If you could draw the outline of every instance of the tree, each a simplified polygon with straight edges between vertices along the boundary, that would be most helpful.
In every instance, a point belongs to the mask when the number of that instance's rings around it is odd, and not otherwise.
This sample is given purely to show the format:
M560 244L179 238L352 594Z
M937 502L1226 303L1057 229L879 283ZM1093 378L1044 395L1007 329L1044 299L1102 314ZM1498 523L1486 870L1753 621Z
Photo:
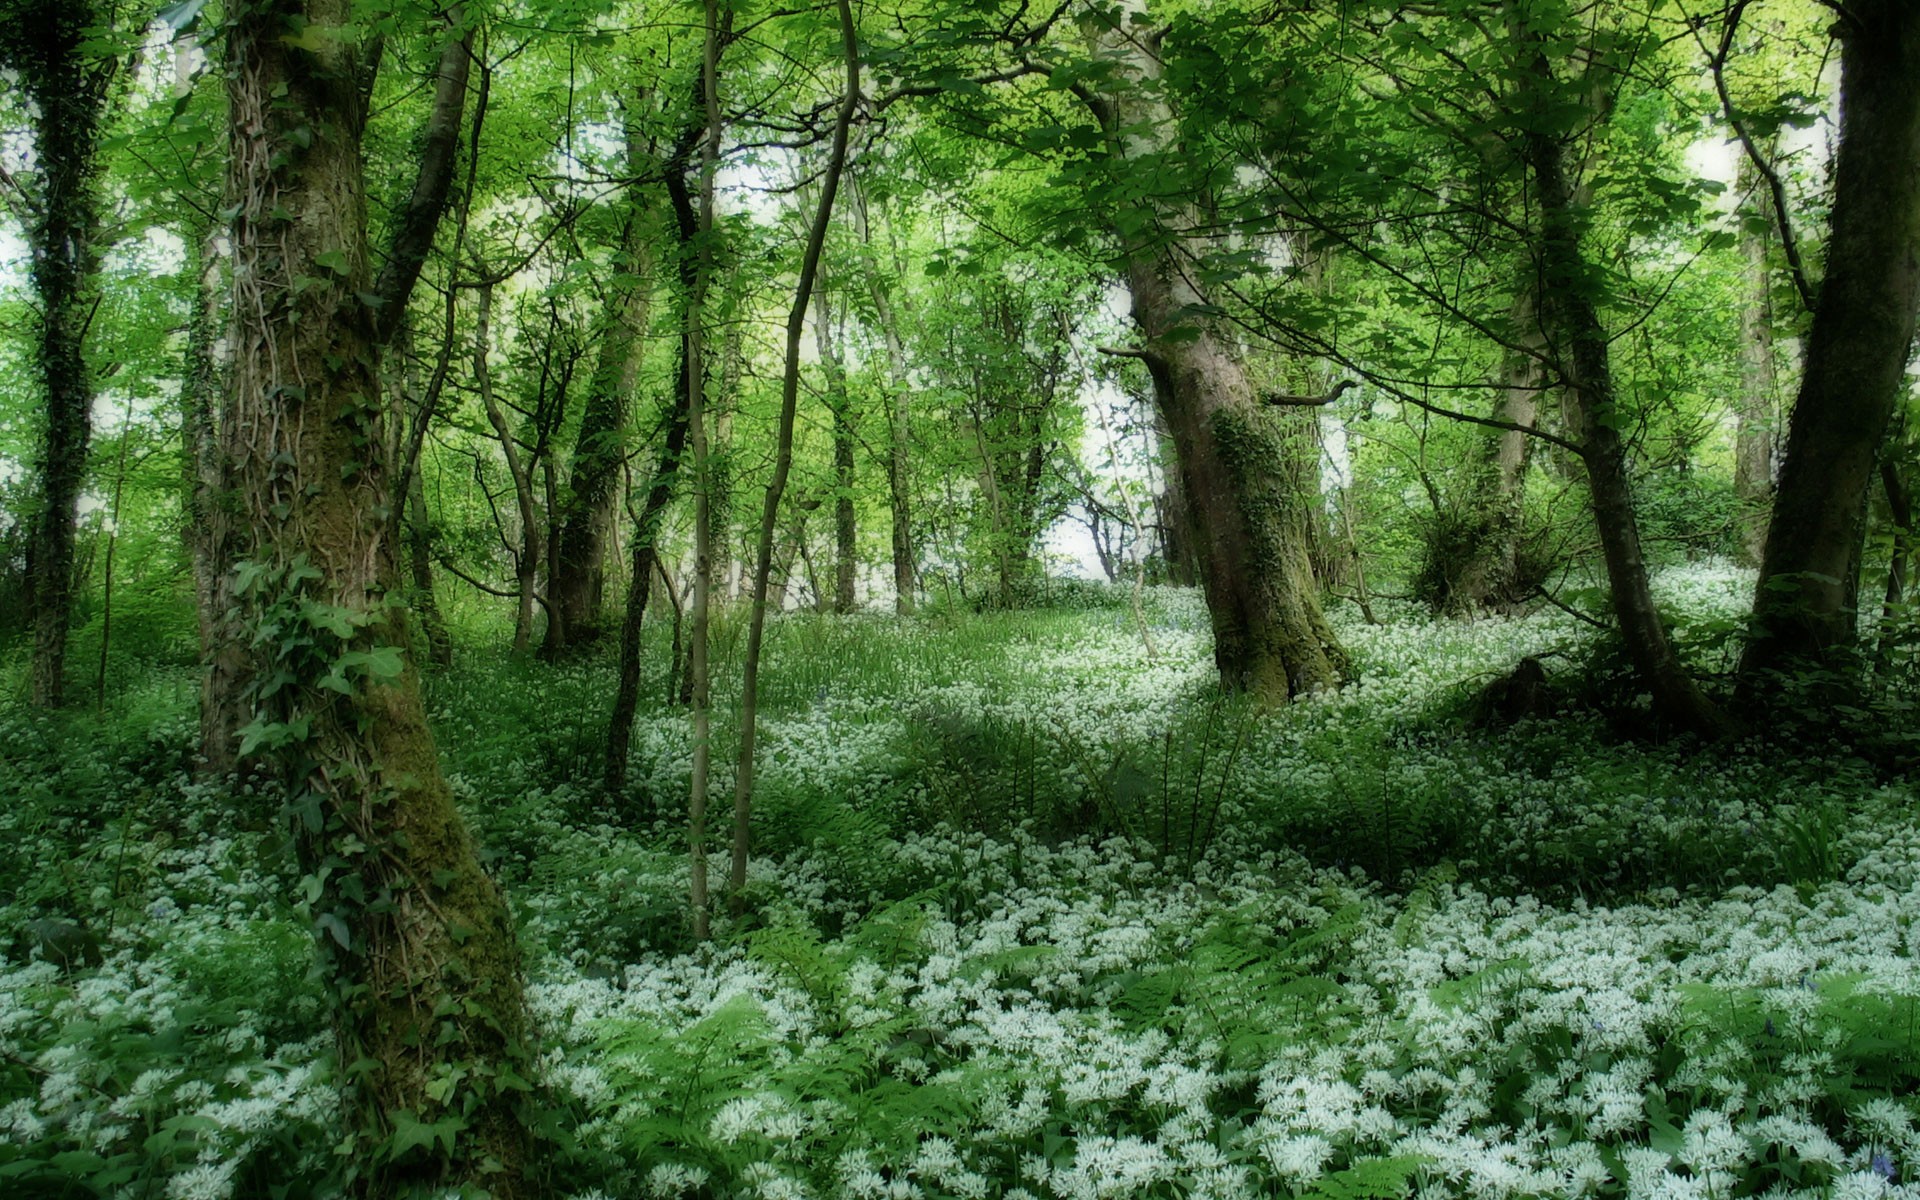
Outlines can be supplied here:
M544 652L550 655L596 641L600 635L608 536L615 516L620 470L626 461L631 402L645 355L645 337L653 291L648 199L636 184L631 186L597 340L598 350L572 451L560 518L562 523L548 571L549 612ZM650 157L638 116L631 103L621 109L628 175L638 176Z
M1192 193L1138 193L1136 183L1116 222L1121 259L1143 345L1130 353L1148 363L1157 403L1173 443L1215 641L1214 656L1223 687L1275 702L1338 684L1347 670L1344 653L1322 614L1304 543L1305 500L1280 475L1282 423L1302 419L1298 412L1264 413L1231 342L1208 315L1214 307L1195 268L1202 221ZM1115 175L1180 180L1176 120L1160 89L1159 34L1137 20L1143 11L1136 1L1095 17L1095 54L1111 68L1111 87L1073 86L1098 119Z
M353 1185L364 1195L386 1195L409 1188L473 1186L499 1197L521 1194L528 1146L520 1106L528 1085L527 1020L511 919L499 890L484 870L441 772L411 659L390 512L392 467L379 384L378 307L369 303L371 281L362 157L364 47L353 39L349 0L265 0L231 6L227 46L234 303L222 434L239 524L233 586L249 651L248 691L255 711L240 748L272 767L285 789L309 911L333 1001L343 1082L350 1098Z
M1841 42L1840 133L1824 277L1818 287L1801 383L1792 414L1756 592L1753 632L1739 666L1743 694L1755 700L1777 691L1778 672L1805 666L1832 670L1846 665L1855 643L1860 556L1868 493L1894 405L1901 392L1920 307L1920 87L1920 9L1902 0L1852 0L1838 6L1832 34ZM1735 4L1730 20L1737 21L1744 4Z
M39 305L35 362L45 410L30 538L27 605L34 626L29 695L36 706L57 707L64 703L66 646L73 604L75 520L86 469L93 394L84 347L100 250L97 179L99 141L116 61L86 47L111 14L98 0L13 0L0 10L0 65L19 71L22 93L33 109L31 124L35 169L30 180L28 235L32 283Z

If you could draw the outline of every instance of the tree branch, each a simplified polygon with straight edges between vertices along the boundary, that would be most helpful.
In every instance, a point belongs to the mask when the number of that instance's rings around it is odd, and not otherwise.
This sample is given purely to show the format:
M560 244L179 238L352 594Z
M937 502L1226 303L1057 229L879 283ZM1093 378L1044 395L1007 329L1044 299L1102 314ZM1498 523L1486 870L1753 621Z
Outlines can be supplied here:
M1358 381L1349 379L1338 383L1328 392L1320 396L1306 396L1267 391L1260 392L1257 397L1262 404L1272 406L1316 407L1330 404L1346 391L1359 385Z
M392 245L373 289L378 302L374 317L376 343L386 344L399 327L410 295L430 250L451 192L475 34L470 26L460 37L449 40L439 58L433 104L426 121L418 171L407 204L396 225ZM466 19L462 6L454 2L443 15L454 31Z
M1812 313L1817 303L1817 292L1807 276L1791 220L1788 200L1784 184L1778 172L1762 152L1737 114L1725 76L1725 68L1741 18L1751 0L1736 0L1729 12L1717 51L1710 56L1710 66L1716 92L1727 120L1750 162L1766 182L1772 201L1772 208L1792 282L1805 310Z

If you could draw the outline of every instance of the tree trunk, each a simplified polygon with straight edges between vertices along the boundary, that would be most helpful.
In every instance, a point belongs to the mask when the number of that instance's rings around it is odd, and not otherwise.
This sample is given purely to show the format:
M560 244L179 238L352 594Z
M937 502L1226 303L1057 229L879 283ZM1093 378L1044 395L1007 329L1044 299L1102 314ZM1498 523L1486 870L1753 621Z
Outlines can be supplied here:
M733 454L733 419L739 405L745 358L743 321L728 321L721 340L720 384L712 420L712 443L709 449L708 488L712 537L712 578L720 587L720 594L727 599L737 599L740 565L733 549L735 500Z
M1582 258L1572 190L1566 173L1562 141L1542 131L1545 120L1534 119L1523 138L1540 210L1538 244L1541 326L1554 350L1557 369L1577 416L1585 465L1616 618L1628 655L1659 716L1674 727L1710 737L1732 732L1731 724L1683 670L1652 598L1635 515L1608 354L1608 340L1589 292L1591 272ZM1527 81L1529 105L1546 107L1556 84L1547 60L1536 51Z
M1736 402L1735 465L1734 488L1739 507L1739 551L1747 564L1758 565L1763 555L1772 490L1773 435L1776 380L1767 230L1773 221L1772 206L1764 189L1757 186L1750 161L1742 157L1738 185L1754 194L1754 210L1743 224L1739 240L1743 264L1740 345L1740 391Z
M1143 354L1154 376L1156 400L1174 445L1214 636L1214 656L1222 687L1274 703L1340 683L1347 661L1321 611L1303 541L1306 499L1280 477L1281 435L1256 401L1245 369L1202 312L1207 302L1184 267L1183 241L1197 224L1189 197L1148 200L1153 236L1121 231L1133 318L1144 339ZM1081 95L1105 127L1116 171L1142 172L1138 159L1152 160L1171 153L1176 123L1164 103L1130 92ZM1096 38L1097 47L1137 89L1155 85L1161 65L1134 34L1105 29Z
M92 393L83 344L91 311L90 295L99 253L95 160L111 63L91 62L83 45L103 19L94 0L29 0L10 20L17 27L0 35L0 60L18 69L22 92L35 111L31 118L35 167L27 228L31 281L39 312L34 365L44 400L45 421L38 452L38 490L31 516L27 600L33 628L29 699L38 707L59 707L65 699L65 660L75 572L75 522L87 464Z
M494 393L489 361L492 284L484 282L478 289L474 354L475 379L485 412L501 446L514 491L519 525L519 544L513 549L516 571L517 602L512 651L516 657L525 655L530 647L538 587L542 534L534 499L530 469L523 460L517 440Z
M849 0L836 0L846 77L845 90L836 113L828 157L820 178L820 197L810 225L788 318L774 473L765 494L757 538L754 584L743 664L729 882L729 906L737 915L743 904L749 855L757 725L758 682L777 518L791 465L799 381L800 349L805 319L846 157L849 131L860 97L860 66L857 33Z
M237 731L247 720L241 685L247 672L244 636L227 622L234 603L230 565L235 561L233 517L223 499L231 476L221 439L218 397L225 393L225 367L220 354L223 341L218 335L228 247L223 235L205 231L187 242L196 259L197 286L182 370L183 490L187 519L184 531L191 565L202 669L199 711L202 770L211 776L228 775L238 767Z
M600 634L608 534L616 514L618 482L626 454L625 438L633 393L646 354L645 334L651 303L651 259L644 226L645 205L637 190L630 204L599 339L599 355L590 383L572 456L561 514L561 528L550 563L548 585L549 617L544 652L550 655L596 642ZM639 174L647 154L635 113L626 117L628 174Z
M1801 385L1789 424L1786 450L1771 516L1755 601L1753 633L1740 665L1740 691L1752 700L1774 691L1773 672L1809 666L1834 670L1846 666L1855 641L1858 562L1855 553L1864 525L1867 492L1894 404L1902 390L1920 302L1920 86L1920 9L1907 0L1855 0L1833 27L1841 39L1840 141L1834 168L1835 189L1825 273L1813 315Z
M408 484L407 550L412 586L408 602L419 616L431 663L441 668L452 664L452 642L444 617L437 604L432 565L432 527L427 507L422 473L417 468L407 474Z
M384 1197L410 1189L483 1188L497 1198L524 1194L528 1027L512 923L500 892L482 868L442 775L407 648L405 608L388 602L399 586L388 512L390 467L372 310L360 139L363 119L357 48L345 38L301 36L349 27L348 0L268 0L229 14L230 185L235 299L229 341L233 351L222 431L244 529L234 578L252 650L249 691L256 710L242 746L277 769L286 787L304 879L303 904L313 919L335 1013L352 1131L343 1155L359 1194ZM421 1125L441 1127L450 1140L416 1143Z
M1534 439L1516 430L1503 428L1487 442L1487 458L1477 477L1458 544L1432 547L1435 554L1461 553L1458 563L1434 563L1443 586L1433 598L1444 613L1461 614L1510 606L1526 598L1518 576L1522 496ZM1535 291L1538 280L1529 275L1516 291L1510 311L1513 343L1506 352L1497 419L1531 428L1539 413L1539 398L1545 384L1542 360L1547 348L1540 328L1541 314ZM1445 514L1436 510L1435 519L1444 523Z
M814 315L816 346L827 377L827 402L831 412L834 484L835 575L831 606L834 612L845 614L855 609L857 576L857 527L854 504L856 431L842 355L833 335L831 305L824 288L815 292Z
M640 694L640 655L641 635L658 554L658 539L666 509L674 495L689 436L689 401L694 389L693 354L686 337L687 323L683 312L675 391L669 406L663 447L642 502L632 539L630 580L618 654L616 695L610 716L603 770L603 788L610 797L624 796L633 725ZM682 135L679 149L669 161L664 180L677 236L676 273L684 297L691 298L699 281L694 255L699 229L699 217L685 177L686 159L696 127Z
M1196 538L1192 510L1186 500L1181 471L1158 396L1158 385L1156 380L1154 401L1151 405L1152 454L1161 471L1161 487L1156 498L1157 520L1162 561L1168 584L1185 587L1199 586L1201 577L1195 550Z
M672 401L662 449L651 477L632 536L629 592L625 604L617 666L616 696L610 714L602 782L608 796L624 795L633 724L640 694L640 652L641 636L658 554L658 540L665 513L675 494L679 469L687 447L689 426L686 402L689 375L683 343L676 395Z
M886 346L888 369L887 377L889 452L887 468L891 523L891 545L897 615L912 615L917 593L917 560L912 532L910 486L911 388L904 349L892 303L874 251L864 195L853 176L848 178L851 209L861 248L863 271Z

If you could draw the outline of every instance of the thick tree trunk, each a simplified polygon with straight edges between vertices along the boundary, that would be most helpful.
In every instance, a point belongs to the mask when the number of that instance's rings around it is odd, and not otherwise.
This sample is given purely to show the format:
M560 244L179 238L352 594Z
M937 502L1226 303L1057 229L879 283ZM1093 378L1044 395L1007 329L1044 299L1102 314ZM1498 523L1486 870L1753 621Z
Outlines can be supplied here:
M483 1188L497 1198L524 1194L527 1024L512 923L501 894L482 868L441 773L407 647L405 609L388 602L399 586L388 512L390 472L369 286L358 61L350 40L310 34L349 26L349 0L270 0L229 14L230 185L235 298L223 439L243 524L235 578L252 655L249 691L255 710L242 747L276 768L286 787L306 882L302 903L312 916L335 1011L352 1132L344 1156L359 1194L386 1197L408 1189ZM451 1141L405 1147L418 1125L444 1124Z
M1736 401L1735 464L1734 488L1739 507L1739 549L1747 564L1758 565L1763 555L1773 486L1772 471L1776 381L1768 239L1763 231L1772 221L1771 204L1764 190L1754 185L1752 165L1743 157L1740 172L1741 185L1753 193L1756 219L1743 225L1739 242L1743 263L1740 344L1740 391Z
M1539 120L1523 137L1540 209L1539 258L1541 326L1554 350L1559 375L1574 408L1616 620L1629 657L1660 718L1675 727L1709 737L1731 733L1732 725L1683 669L1652 598L1635 515L1608 354L1608 340L1589 290L1591 271L1582 259L1576 213L1561 140L1540 130ZM1544 56L1530 63L1531 102L1544 105L1555 83Z
M82 46L102 18L93 0L30 0L12 19L16 28L0 36L0 54L19 70L22 92L36 111L31 120L36 168L27 231L31 281L39 312L34 364L44 400L45 421L38 450L37 494L32 515L28 562L28 603L33 629L29 698L36 706L57 707L64 703L65 661L75 570L75 522L87 464L92 392L83 346L98 255L96 160L106 81L112 70L90 60Z
M1303 501L1277 469L1283 453L1280 434L1255 402L1244 369L1212 335L1191 336L1174 264L1157 255L1128 264L1134 316L1146 338L1166 422L1175 450L1215 641L1215 661L1223 686L1275 702L1340 683L1346 668L1345 656L1321 612L1305 545Z
M1164 414L1166 403L1159 398L1156 379L1152 418L1152 453L1161 470L1161 487L1156 499L1157 519L1161 557L1168 584L1187 587L1199 586L1201 576L1195 551L1196 535L1191 507L1186 500L1181 472Z
M910 486L911 418L911 384L908 378L905 353L891 299L873 247L864 194L858 186L856 178L849 176L849 195L855 227L861 246L863 272L885 343L888 367L888 456L887 469L891 525L891 553L898 615L911 615L914 610L917 590L917 560L912 531Z
M599 339L599 350L573 451L561 513L562 526L550 561L548 587L549 617L544 652L551 655L593 643L600 637L608 535L616 515L618 482L626 454L625 438L633 392L644 360L651 295L651 259L644 226L645 205L637 192L630 205ZM628 173L637 175L647 154L636 122L630 116L627 131Z
M1223 687L1275 702L1340 683L1347 661L1322 612L1304 545L1306 499L1280 477L1281 433L1257 403L1246 371L1205 317L1195 314L1207 304L1184 265L1181 240L1195 224L1190 197L1149 200L1155 236L1125 235L1125 270L1132 297L1132 314L1145 342L1142 352L1154 374L1157 400L1175 449L1215 642L1215 661ZM1169 153L1176 124L1163 104L1131 91L1082 95L1107 131L1116 169L1141 173L1141 164ZM1136 86L1153 87L1161 66L1134 30L1104 29L1095 44Z
M1437 597L1444 612L1460 614L1508 606L1523 600L1518 578L1521 505L1533 438L1515 429L1497 430L1487 444L1487 458L1476 479L1464 532L1463 560L1448 567L1445 595ZM1530 428L1538 417L1540 396L1545 384L1541 361L1547 347L1540 330L1540 315L1534 291L1538 280L1527 277L1517 291L1510 311L1515 346L1507 351L1496 418Z
M219 412L225 381L219 334L227 248L224 236L203 230L187 241L195 260L197 285L182 369L183 504L188 517L183 530L190 563L201 652L200 743L204 771L210 775L227 775L238 767L237 731L247 720L240 686L246 671L246 646L239 631L228 626L227 615L232 609L233 518L223 501L230 475L220 437Z
M1755 598L1754 633L1739 667L1742 693L1756 700L1772 690L1771 673L1798 667L1843 668L1856 640L1857 546L1864 526L1867 492L1896 398L1902 390L1920 302L1920 86L1920 7L1907 0L1854 0L1833 27L1841 39L1841 128L1825 274L1813 316L1801 386L1792 415Z

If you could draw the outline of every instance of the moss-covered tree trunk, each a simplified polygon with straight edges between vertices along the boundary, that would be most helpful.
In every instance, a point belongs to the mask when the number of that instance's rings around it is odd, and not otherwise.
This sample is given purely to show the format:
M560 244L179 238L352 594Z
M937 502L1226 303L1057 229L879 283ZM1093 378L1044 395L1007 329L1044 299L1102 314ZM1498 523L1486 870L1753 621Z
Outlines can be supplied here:
M1457 615L1513 605L1526 598L1526 581L1521 578L1520 543L1523 492L1534 439L1516 429L1500 429L1485 441L1485 460L1479 465L1462 519L1451 522L1444 511L1436 511L1428 556L1418 588L1438 610ZM1540 396L1545 384L1542 360L1546 350L1534 291L1538 280L1527 278L1517 292L1511 307L1512 341L1505 353L1495 418L1518 426L1533 427L1538 416Z
M298 900L312 917L335 1010L341 1069L349 1103L352 1189L365 1196L468 1186L501 1198L525 1194L527 1027L513 928L502 895L483 869L442 775L410 659L390 514L387 409L381 404L361 159L362 73L348 0L262 0L231 11L227 60L234 297L223 440L243 533L236 536L235 589L251 653L249 693L254 712L242 744L284 781L304 878Z
M1203 312L1209 305L1186 266L1199 223L1192 194L1168 194L1139 201L1121 231L1133 317L1145 344L1140 352L1154 374L1156 400L1175 450L1191 538L1211 619L1216 664L1223 687L1277 702L1341 682L1346 658L1323 615L1306 548L1307 498L1285 474L1282 420L1304 419L1297 411L1273 415L1260 408L1245 368ZM1081 92L1105 129L1115 171L1152 179L1182 161L1173 115L1155 95L1160 68L1152 39L1139 37L1137 27L1101 23L1094 33L1096 51L1115 65L1124 84L1102 93ZM1136 5L1122 5L1122 22Z
M548 623L543 651L550 655L594 643L601 634L608 540L616 512L621 467L625 464L631 399L646 354L645 334L652 306L652 253L647 237L645 200L636 188L628 211L599 337L599 349L571 458L561 509L561 526L548 571ZM625 120L628 174L640 174L649 155L636 117L630 113Z
M86 474L92 399L91 380L83 349L98 258L96 161L111 61L103 63L84 48L103 20L95 0L24 0L6 13L6 28L0 31L0 64L13 67L29 105L35 171L25 180L29 196L27 227L31 283L38 313L33 361L45 418L40 433L28 555L28 605L33 633L29 678L32 704L57 708L65 699L65 660L73 597L77 504Z
M1741 689L1752 699L1766 695L1779 668L1844 666L1855 642L1859 560L1867 496L1894 404L1903 387L1920 304L1920 67L1920 7L1907 0L1860 0L1845 5L1833 28L1841 43L1840 141L1834 169L1835 188L1825 272L1808 337L1804 374L1789 425L1755 601L1754 634L1740 662Z

